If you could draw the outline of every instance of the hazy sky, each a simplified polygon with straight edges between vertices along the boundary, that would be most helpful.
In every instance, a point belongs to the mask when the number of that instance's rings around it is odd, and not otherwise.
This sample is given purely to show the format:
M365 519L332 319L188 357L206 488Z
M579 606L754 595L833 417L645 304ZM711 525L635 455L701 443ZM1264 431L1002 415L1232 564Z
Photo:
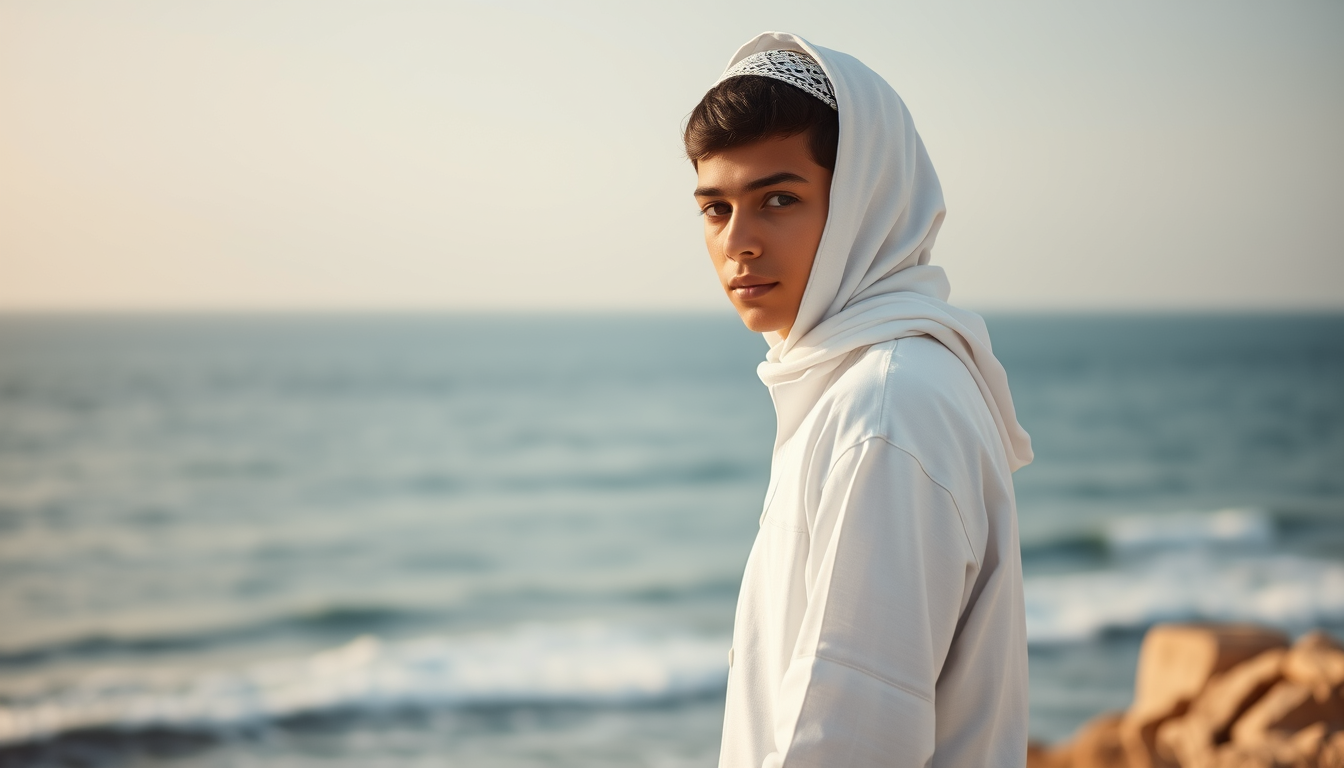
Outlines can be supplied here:
M679 125L737 47L761 30L785 30L856 55L890 80L909 105L944 185L949 213L933 255L951 274L954 300L976 308L1344 308L1344 2L909 3L893 2L506 2L290 0L0 0L0 309L252 309L707 308L725 305L708 265L690 192L695 176L680 154Z

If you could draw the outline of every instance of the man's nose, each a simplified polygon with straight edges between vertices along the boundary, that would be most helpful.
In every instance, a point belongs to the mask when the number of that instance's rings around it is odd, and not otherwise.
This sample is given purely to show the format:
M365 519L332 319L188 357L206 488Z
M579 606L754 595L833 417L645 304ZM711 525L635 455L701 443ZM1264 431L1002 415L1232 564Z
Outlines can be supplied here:
M738 262L754 259L760 256L763 251L763 244L759 228L749 215L743 215L735 210L724 232L722 241L726 258Z

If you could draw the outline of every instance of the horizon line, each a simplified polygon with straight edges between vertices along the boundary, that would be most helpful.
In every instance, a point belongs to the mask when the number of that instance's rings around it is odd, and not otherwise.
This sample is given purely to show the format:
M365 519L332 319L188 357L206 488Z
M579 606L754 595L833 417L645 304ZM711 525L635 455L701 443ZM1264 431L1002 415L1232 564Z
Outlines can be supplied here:
M58 308L0 308L0 318L39 317L307 317L521 316L720 316L737 319L731 308L681 307L598 307L594 308L576 307L501 308L394 307L211 307L189 308L156 307ZM1272 316L1305 316L1344 315L1344 305L1272 306L1209 306L1179 307L1157 306L1024 307L956 305L983 315L1048 316Z

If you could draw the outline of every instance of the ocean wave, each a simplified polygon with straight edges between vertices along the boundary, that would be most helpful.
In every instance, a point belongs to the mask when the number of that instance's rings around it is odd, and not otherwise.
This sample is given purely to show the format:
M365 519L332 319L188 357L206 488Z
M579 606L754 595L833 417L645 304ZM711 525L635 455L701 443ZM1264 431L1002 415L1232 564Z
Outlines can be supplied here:
M210 731L337 711L390 710L419 707L458 707L569 703L603 706L671 701L720 691L727 677L726 640L681 635L657 635L618 627L584 625L580 626L529 626L503 633L453 637L434 637L388 642L369 635L308 657L264 662L243 669L185 672L104 670L69 688L32 695L0 706L0 745L14 745L81 731L104 730Z
M1215 549L1264 550L1276 545L1281 527L1294 521L1291 517L1285 520L1271 511L1255 508L1232 508L1214 511L1124 515L1111 518L1093 527L1072 529L1063 527L1052 535L1022 542L1022 554L1024 561L1065 557L1104 560L1108 556L1131 557L1172 550ZM1341 525L1329 520L1314 520L1318 524Z
M0 647L0 667L24 666L70 657L121 656L204 649L261 640L284 635L341 632L344 636L373 629L428 620L436 616L435 612L411 607L369 604L333 604L274 615L232 625L196 627L135 635L116 635L95 633L51 640L26 646Z
M1197 549L1162 552L1143 559L1126 561L1121 567L1089 572L1032 576L1025 580L1028 640L1034 644L1087 640L1110 630L1141 630L1163 621L1242 621L1296 627L1344 621L1344 563L1283 554L1246 553L1238 556Z
M1254 508L1234 508L1208 512L1192 512L1161 515L1138 515L1114 518L1106 523L1105 540L1112 551L1121 554L1130 554L1169 549L1187 549L1215 547L1264 548L1273 543L1276 536L1276 521L1268 511Z
M0 669L56 663L69 659L119 659L168 652L197 651L254 644L282 638L305 638L317 643L333 641L359 634L378 634L395 630L400 634L441 623L443 618L509 602L526 605L614 601L653 604L666 604L699 599L731 599L738 593L739 577L722 573L691 580L652 579L626 583L572 585L551 579L464 590L459 603L452 606L431 606L401 603L357 602L291 606L252 614L242 613L230 615L233 621L177 626L158 626L116 634L94 631L74 632L68 635L42 637L10 645L0 644Z

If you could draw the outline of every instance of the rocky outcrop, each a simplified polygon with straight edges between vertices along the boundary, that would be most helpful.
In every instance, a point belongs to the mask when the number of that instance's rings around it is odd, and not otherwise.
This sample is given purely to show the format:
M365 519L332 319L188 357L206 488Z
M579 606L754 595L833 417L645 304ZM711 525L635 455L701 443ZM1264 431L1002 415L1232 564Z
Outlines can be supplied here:
M1344 646L1320 631L1308 634L1289 647L1288 637L1272 629L1241 625L1161 625L1150 630L1143 642L1137 671L1134 702L1126 713L1106 713L1083 725L1069 742L1051 747L1032 745L1028 755L1029 768L1344 768Z

